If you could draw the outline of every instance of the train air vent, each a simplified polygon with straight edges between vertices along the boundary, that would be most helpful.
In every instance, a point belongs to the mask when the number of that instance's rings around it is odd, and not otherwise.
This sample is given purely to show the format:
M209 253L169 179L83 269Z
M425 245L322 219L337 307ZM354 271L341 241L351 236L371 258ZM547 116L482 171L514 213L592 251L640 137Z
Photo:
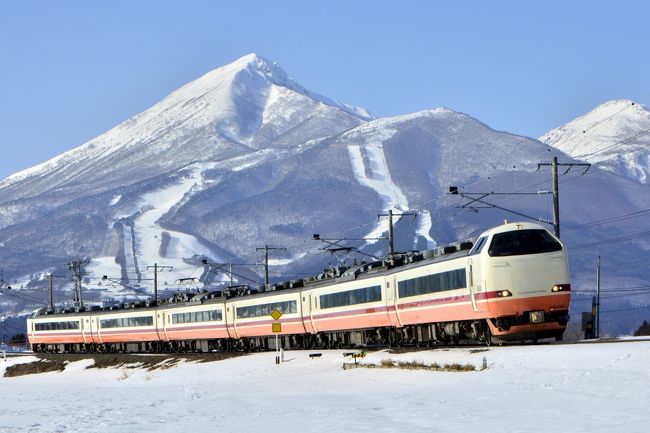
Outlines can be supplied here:
M437 251L429 249L431 250L426 250L422 252L422 257L425 259L431 259L435 257L436 256L436 252Z
M466 242L461 242L459 245L459 250L469 250L472 248L473 244L471 241L464 241Z

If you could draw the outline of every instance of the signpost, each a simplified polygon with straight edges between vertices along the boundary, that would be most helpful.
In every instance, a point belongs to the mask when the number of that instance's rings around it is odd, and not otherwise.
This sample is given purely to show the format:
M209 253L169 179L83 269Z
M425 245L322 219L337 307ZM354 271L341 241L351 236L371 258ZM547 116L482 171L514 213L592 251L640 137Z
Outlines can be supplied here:
M282 316L282 312L281 312L276 308L271 312L271 316L276 322L272 323L272 331L275 335L276 357L276 364L280 364L280 360L281 358L280 353L279 336L278 334L282 332L281 322L277 322L280 318Z

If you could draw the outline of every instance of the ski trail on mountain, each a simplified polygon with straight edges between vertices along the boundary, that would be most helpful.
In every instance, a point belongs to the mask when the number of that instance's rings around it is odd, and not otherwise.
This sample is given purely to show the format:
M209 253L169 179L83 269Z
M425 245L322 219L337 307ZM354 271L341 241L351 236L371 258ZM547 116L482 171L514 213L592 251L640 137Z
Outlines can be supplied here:
M383 203L383 211L393 210L400 211L406 211L410 209L407 197L393 180L384 153L382 144L364 145L349 145L347 149L355 178L359 183L376 191ZM419 236L425 237L428 246L435 245L435 241L430 237L431 219L429 215L421 214L417 229L415 243ZM388 219L380 219L373 230L364 237L377 238L388 230ZM371 244L377 242L373 240L366 243ZM394 222L398 222L401 218L397 217Z
M141 214L135 219L133 224L136 238L136 257L142 273L147 267L155 264L173 266L175 270L166 276L167 281L186 277L191 273L190 266L182 260L199 255L211 258L216 258L212 250L193 236L182 232L166 229L160 226L158 221L185 197L202 179L200 168L185 173L179 182L143 195L140 202ZM163 232L169 233L169 241L167 247L162 252Z
M137 265L137 259L135 253L135 235L133 227L131 224L125 224L123 232L123 246L125 267L128 278L136 279L139 274L139 269Z
M432 225L432 221L430 212L426 211L421 211L418 215L418 226L416 232L416 238L414 242L414 249L417 245L418 235L424 238L426 242L426 249L432 249L437 246L437 242L431 237L430 232Z

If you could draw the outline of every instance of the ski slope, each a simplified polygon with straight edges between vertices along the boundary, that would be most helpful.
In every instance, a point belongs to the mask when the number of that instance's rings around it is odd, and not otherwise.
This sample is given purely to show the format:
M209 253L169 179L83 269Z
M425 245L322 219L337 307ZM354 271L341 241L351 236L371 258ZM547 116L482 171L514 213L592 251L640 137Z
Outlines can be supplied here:
M379 364L382 360L472 364L480 368L485 356L488 370L469 372L437 372L420 370L364 369L342 370L342 362L353 362L340 351L324 351L322 357L311 359L305 351L285 352L286 362L278 366L274 362L274 353L262 353L211 363L182 363L171 369L150 371L133 368L85 369L93 362L86 360L70 364L64 372L0 379L0 429L3 433L26 432L176 432L180 431L257 432L473 432L644 432L648 430L647 403L650 399L650 371L646 368L650 355L650 341L619 343L495 347L480 351L463 348L429 350L396 355L383 351L369 354L362 362ZM0 377L9 364L31 360L25 357L0 360Z

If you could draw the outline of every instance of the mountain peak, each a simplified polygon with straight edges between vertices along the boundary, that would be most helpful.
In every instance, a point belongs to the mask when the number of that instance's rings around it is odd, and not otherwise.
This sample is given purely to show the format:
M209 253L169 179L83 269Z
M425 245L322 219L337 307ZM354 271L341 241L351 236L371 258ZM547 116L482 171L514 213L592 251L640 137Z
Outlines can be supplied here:
M250 72L255 72L266 77L275 84L282 85L286 85L292 83L287 74L277 62L271 61L255 53L249 53L224 66L218 68L204 75L204 77L212 77L220 75L239 72L246 69Z
M644 183L650 182L650 165L647 160L646 150L650 140L647 132L650 128L650 111L643 105L627 99L617 99L608 101L599 105L589 112L563 125L544 134L539 140L564 152L575 158L584 160L598 165L604 169Z
M145 158L160 161L160 170L193 162L198 159L217 160L242 152L254 151L266 147L290 147L301 141L303 136L320 137L336 134L362 123L372 117L366 110L342 104L308 90L290 78L277 62L272 62L253 52L209 72L174 91L155 105L90 141L43 163L10 176L0 182L0 190L24 179L59 170L65 171L70 177L58 175L57 186L69 182L84 171L74 167L92 163L96 167L107 165L106 173L117 168L111 157L125 152ZM124 173L138 169L133 157L122 159L118 165ZM169 154L174 154L173 163L169 164ZM48 186L43 182L42 188L52 188L52 183Z

